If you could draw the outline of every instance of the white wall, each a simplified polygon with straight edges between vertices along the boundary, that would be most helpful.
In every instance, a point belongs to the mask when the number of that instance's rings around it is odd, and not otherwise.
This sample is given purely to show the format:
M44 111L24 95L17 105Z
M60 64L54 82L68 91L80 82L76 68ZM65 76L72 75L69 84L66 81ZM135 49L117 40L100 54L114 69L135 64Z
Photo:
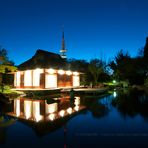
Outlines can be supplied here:
M43 69L36 69L34 70L33 71L33 86L38 86L39 88L40 84L40 75L43 71Z
M16 72L14 76L14 86L20 86L20 72Z
M45 77L45 88L53 88L57 87L57 74L46 74Z
M30 70L28 70L24 72L24 86L32 86L32 71Z
M73 76L73 87L81 86L80 85L80 79L79 75L77 76Z

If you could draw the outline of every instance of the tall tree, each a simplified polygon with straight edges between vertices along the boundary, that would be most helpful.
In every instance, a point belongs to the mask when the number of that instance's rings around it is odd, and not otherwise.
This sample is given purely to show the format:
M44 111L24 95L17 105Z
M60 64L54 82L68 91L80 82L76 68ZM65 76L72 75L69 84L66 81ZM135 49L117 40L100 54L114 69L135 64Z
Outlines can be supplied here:
M69 62L68 68L73 70L77 70L81 72L85 73L88 67L88 62L84 60L79 59L81 60L73 59L68 59L68 64Z
M10 59L9 61L7 50L5 48L1 48L0 51L0 65L8 65L13 66L14 64Z
M142 57L138 57L132 58L127 54L129 53L124 53L122 49L117 55L115 58L116 59L109 64L111 68L114 72L114 77L118 79L119 80L127 81L131 83L129 84L143 84L144 82L145 76L145 72L143 59Z
M1 48L0 51L0 73L2 73L14 71L16 70L16 67L14 66L14 62L10 60L9 61L7 50L3 48Z
M7 50L3 48L1 48L0 51L0 84L3 91L3 87L5 83L6 84L9 78L8 78L7 74L8 72L12 72L16 70L17 69L14 65L14 64L10 59L9 61Z
M117 54L115 57L116 58L112 61L111 61L109 65L114 72L113 73L115 79L124 80L126 79L126 73L127 75L129 68L127 67L131 66L129 64L131 60L131 58L127 52L125 52L121 49Z
M105 64L102 60L96 59L92 59L89 64L88 69L88 70L92 76L92 78L94 85L96 85L98 81L99 77L99 75L105 72Z
M144 58L147 58L148 61L148 36L146 39L146 43L144 49Z

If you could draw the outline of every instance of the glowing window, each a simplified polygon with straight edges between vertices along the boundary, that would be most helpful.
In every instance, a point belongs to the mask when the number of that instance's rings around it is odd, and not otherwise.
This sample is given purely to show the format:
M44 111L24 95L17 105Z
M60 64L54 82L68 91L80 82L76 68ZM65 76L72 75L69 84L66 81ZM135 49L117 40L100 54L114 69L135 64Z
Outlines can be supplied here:
M14 86L20 86L20 72L16 72L15 74L14 81Z
M42 69L35 69L37 70L33 70L33 86L40 86L40 73L44 72L43 71Z
M45 88L53 88L57 87L57 75L54 75L46 74L45 79Z
M24 86L32 86L32 71L31 70L27 70L26 72L25 70L24 77Z
M80 80L79 76L73 76L73 86L76 87L80 86Z

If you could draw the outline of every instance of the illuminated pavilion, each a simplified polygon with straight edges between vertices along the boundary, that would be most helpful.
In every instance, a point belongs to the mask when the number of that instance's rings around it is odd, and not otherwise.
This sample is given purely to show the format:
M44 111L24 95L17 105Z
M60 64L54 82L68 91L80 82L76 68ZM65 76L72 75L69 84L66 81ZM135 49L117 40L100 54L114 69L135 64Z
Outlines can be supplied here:
M24 89L50 89L54 88L73 87L79 87L80 85L80 73L76 71L72 71L69 69L68 68L69 66L65 59L63 58L58 54L42 50L38 49L35 54L32 58L18 66L18 71L14 73L14 86L15 88Z

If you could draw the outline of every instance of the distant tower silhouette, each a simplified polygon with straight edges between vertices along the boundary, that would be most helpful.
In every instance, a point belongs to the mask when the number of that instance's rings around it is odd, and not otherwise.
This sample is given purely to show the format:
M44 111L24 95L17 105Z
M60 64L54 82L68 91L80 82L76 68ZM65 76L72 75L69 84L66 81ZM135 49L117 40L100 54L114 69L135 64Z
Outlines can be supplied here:
M60 52L62 54L60 54L63 59L66 59L67 58L66 53L67 51L65 47L65 43L64 34L64 29L62 32L62 46Z

